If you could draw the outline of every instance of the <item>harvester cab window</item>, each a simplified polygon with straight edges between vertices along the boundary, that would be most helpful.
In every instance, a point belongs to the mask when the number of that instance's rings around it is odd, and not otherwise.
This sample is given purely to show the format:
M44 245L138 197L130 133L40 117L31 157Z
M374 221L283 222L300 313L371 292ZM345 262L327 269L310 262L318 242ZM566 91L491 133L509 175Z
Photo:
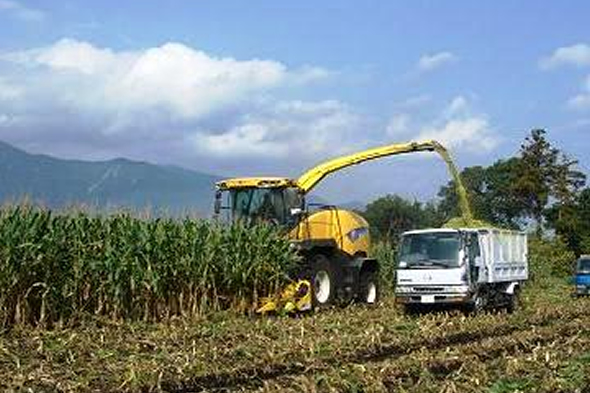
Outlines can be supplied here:
M251 200L251 192L247 192L250 190L241 190L232 192L232 196L233 216L234 220L246 220L249 215L249 208Z
M284 223L285 219L285 208L282 193L280 189L255 189L253 191L250 211L250 215L253 220L271 223L280 224Z
M287 225L293 222L294 219L291 214L291 209L298 208L302 208L302 198L296 189L288 188L244 188L231 191L232 207L234 220L242 220L248 223L265 222L280 225Z

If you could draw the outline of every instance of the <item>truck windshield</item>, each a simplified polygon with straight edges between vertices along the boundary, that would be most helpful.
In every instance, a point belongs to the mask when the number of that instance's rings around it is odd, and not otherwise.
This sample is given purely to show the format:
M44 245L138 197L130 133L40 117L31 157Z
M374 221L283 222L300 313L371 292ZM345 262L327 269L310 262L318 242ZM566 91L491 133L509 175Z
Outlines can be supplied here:
M590 273L590 259L589 259L583 258L585 259L580 259L578 260L577 271L579 272Z
M437 267L442 268L455 267L459 267L459 252L461 241L458 233L421 233L417 234L410 234L403 237L400 249L399 260L399 268L422 268Z
M293 188L241 188L241 189L230 190L232 215L234 220L243 220L248 223L264 222L281 225L287 225L293 221L294 217L291 213L291 209L302 208L303 201L301 196L297 189Z

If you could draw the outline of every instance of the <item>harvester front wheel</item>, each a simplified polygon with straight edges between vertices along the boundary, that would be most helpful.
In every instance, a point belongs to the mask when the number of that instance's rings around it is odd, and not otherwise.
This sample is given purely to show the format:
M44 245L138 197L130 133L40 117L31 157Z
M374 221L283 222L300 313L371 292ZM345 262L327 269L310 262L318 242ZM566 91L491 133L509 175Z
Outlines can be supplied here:
M336 296L336 286L337 274L329 259L325 255L319 254L312 259L312 274L311 278L313 303L315 307L324 307L333 304Z

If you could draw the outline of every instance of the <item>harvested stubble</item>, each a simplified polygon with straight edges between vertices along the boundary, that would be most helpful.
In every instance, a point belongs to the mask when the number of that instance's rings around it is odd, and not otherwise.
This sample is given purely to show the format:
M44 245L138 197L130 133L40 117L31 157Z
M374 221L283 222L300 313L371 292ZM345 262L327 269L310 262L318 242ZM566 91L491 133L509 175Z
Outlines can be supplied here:
M551 295L532 287L527 288L524 298L525 309L516 314L492 313L474 317L436 313L417 317L400 314L389 297L378 308L351 307L326 311L301 318L253 318L222 313L195 320L181 319L160 323L114 323L100 318L77 326L51 330L17 327L0 337L0 390L14 391L30 389L34 391L119 391L123 392L162 391L190 392L199 391L338 392L342 391L473 392L509 392L517 390L530 392L581 391L590 384L590 337L588 308L590 299L568 300L568 287L558 280L552 280Z
M59 215L47 210L19 206L0 210L0 322L7 326L17 323L50 324L66 322L82 314L94 314L116 319L158 319L175 315L194 316L209 311L230 308L241 311L250 309L259 297L275 291L287 282L286 274L297 261L285 240L270 227L222 226L202 220L162 218L141 220L128 214L101 216L79 213Z

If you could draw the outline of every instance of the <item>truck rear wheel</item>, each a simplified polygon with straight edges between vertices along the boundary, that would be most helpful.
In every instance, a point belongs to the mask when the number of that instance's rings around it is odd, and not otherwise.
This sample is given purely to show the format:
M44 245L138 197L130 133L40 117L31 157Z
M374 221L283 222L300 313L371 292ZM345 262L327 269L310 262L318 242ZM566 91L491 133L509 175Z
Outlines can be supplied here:
M336 294L337 278L336 270L328 258L321 254L319 254L312 258L312 273L311 278L313 303L315 307L325 307L334 303Z
M376 272L366 271L361 273L359 281L359 292L358 297L360 302L369 305L376 305L379 300L379 291L378 278Z
M510 296L509 302L506 308L506 310L509 314L513 313L520 308L520 297L519 290L515 289L513 294L511 295Z

